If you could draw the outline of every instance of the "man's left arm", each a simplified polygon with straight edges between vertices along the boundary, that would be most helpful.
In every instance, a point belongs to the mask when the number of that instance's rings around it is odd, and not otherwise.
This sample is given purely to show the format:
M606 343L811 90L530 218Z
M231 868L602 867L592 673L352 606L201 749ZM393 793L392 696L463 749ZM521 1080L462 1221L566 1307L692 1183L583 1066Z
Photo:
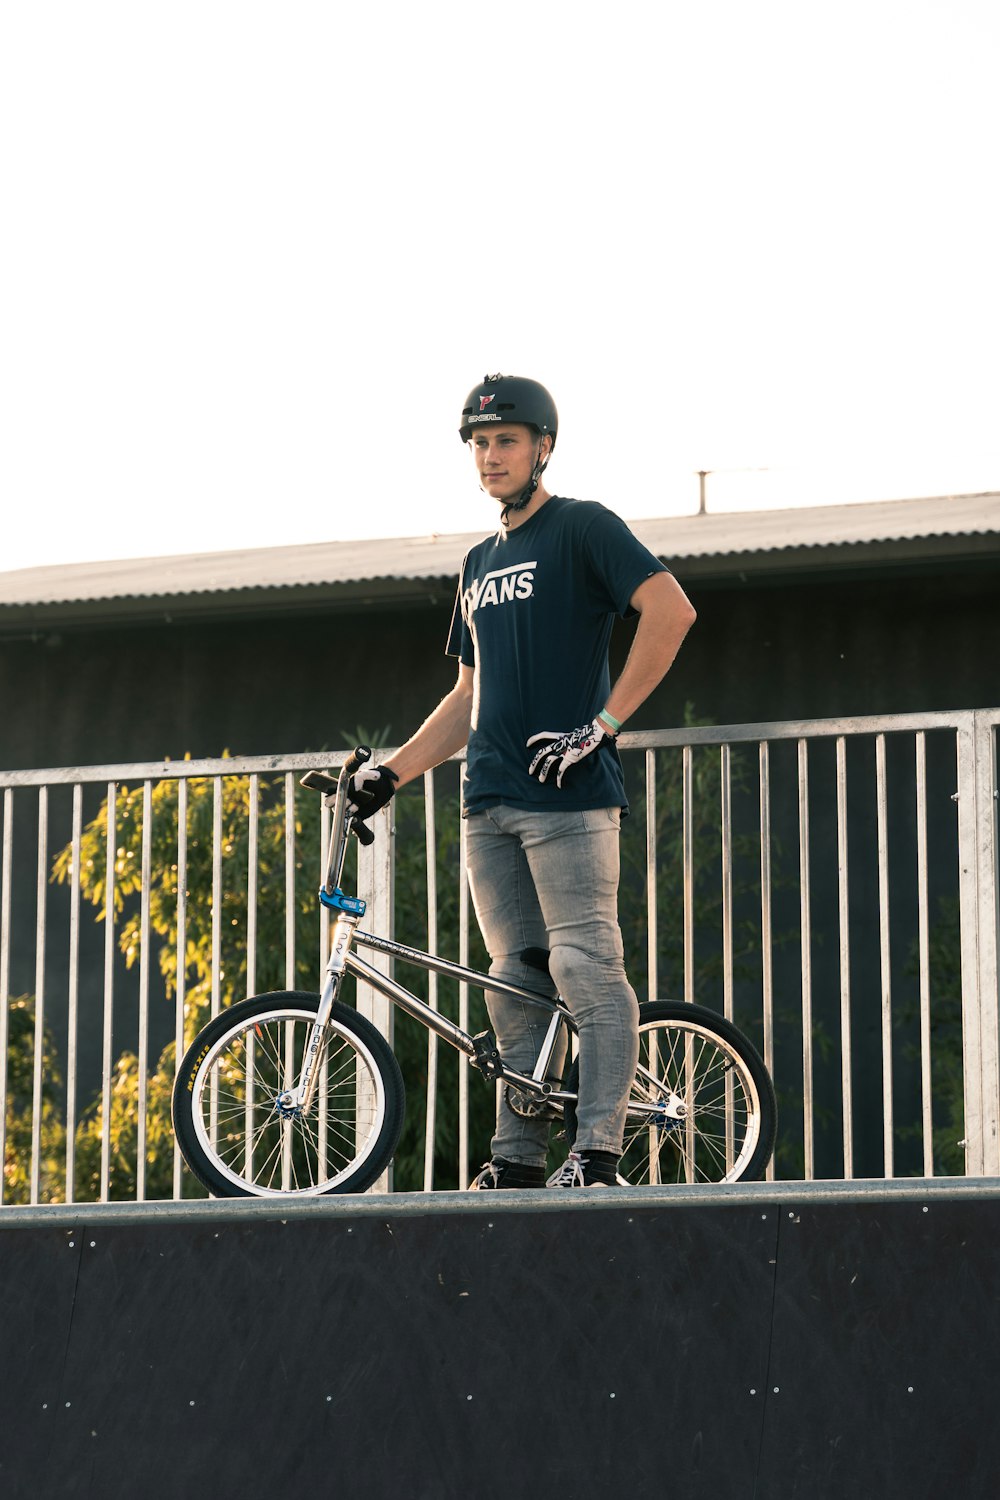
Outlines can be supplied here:
M640 618L625 667L612 689L606 704L592 722L570 731L548 730L533 735L525 742L532 755L527 771L544 784L553 772L559 788L567 771L598 749L614 731L615 722L621 725L645 700L666 674L696 616L694 609L672 575L658 572L646 578L634 592L629 602Z
M687 633L696 619L696 612L675 578L670 573L660 572L648 577L638 586L629 603L639 616L633 643L623 671L613 686L605 707L609 715L622 724L637 710L662 680L671 666Z

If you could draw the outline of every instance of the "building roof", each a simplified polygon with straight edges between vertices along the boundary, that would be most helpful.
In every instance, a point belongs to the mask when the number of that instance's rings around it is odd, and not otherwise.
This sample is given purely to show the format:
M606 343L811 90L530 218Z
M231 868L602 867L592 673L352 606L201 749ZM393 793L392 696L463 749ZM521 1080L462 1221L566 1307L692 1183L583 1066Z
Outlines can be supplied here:
M42 567L0 573L0 629L75 622L235 613L265 606L305 607L425 602L450 595L466 551L483 536L477 533L323 543ZM630 522L635 534L684 580L716 581L864 570L880 563L922 565L1000 559L1000 492L762 511L711 513Z

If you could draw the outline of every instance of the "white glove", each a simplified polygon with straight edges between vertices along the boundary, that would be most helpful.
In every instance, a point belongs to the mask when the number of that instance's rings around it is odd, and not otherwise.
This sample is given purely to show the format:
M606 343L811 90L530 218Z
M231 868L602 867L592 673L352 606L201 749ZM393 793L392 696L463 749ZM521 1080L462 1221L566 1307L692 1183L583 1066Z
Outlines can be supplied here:
M553 768L557 766L556 785L561 788L566 771L608 742L613 743L616 735L597 718L570 732L545 731L531 736L526 743L528 748L540 744L528 768L529 775L535 776L540 783L544 784Z

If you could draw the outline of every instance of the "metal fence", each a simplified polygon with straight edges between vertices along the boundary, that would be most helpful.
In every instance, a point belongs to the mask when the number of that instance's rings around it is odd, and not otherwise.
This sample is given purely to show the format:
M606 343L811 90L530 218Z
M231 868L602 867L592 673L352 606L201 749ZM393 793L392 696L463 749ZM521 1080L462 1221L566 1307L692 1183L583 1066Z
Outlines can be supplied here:
M779 1094L779 1147L769 1175L791 1179L1000 1174L998 1046L996 710L627 733L620 738L632 814L623 824L621 910L630 974L641 998L671 995L716 1007L756 1038ZM198 1196L169 1132L169 1097L176 1053L226 1003L267 989L317 989L330 929L314 898L328 812L297 784L302 770L337 764L341 754L2 772L0 887L0 1128L4 1165L0 1204ZM478 966L484 960L466 885L456 765L450 763L403 792L380 818L379 837L347 874L370 904L365 926ZM397 1156L396 1188L459 1187L488 1147L492 1094L457 1055L401 1017L394 1030L408 1091L408 1127ZM481 997L425 974L402 978L466 1026ZM357 1004L392 1036L387 1001L358 987Z

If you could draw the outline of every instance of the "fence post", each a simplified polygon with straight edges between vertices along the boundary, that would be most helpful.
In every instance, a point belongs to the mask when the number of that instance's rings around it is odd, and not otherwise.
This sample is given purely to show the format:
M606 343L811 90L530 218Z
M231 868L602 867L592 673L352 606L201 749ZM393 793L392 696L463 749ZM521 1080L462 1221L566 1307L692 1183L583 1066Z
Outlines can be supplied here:
M978 711L962 716L957 735L960 910L966 1170L968 1176L1000 1176L1000 1075L998 1071L997 902L997 873L995 731L993 716Z
M373 818L370 825L376 837L370 845L358 845L358 895L366 901L365 929L384 937L393 937L394 931L395 819L392 801ZM359 980L357 984L357 1010L369 1019L392 1044L393 1038L393 1008L390 1001ZM392 1164L368 1190L373 1193L383 1193L392 1191ZM391 959L374 951L366 960L386 974L391 973Z

